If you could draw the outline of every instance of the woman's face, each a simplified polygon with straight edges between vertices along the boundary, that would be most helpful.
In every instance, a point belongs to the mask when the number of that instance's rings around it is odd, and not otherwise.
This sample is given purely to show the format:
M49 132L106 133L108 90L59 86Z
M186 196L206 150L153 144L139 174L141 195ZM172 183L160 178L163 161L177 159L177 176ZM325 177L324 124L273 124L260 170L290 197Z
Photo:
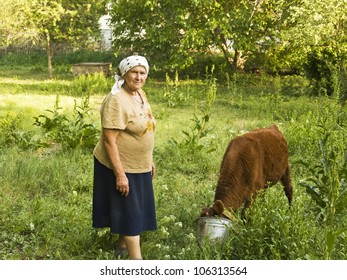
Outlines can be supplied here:
M142 66L136 66L132 68L124 75L125 82L128 88L133 91L140 90L138 89L142 88L145 83L147 77L147 73L145 68Z

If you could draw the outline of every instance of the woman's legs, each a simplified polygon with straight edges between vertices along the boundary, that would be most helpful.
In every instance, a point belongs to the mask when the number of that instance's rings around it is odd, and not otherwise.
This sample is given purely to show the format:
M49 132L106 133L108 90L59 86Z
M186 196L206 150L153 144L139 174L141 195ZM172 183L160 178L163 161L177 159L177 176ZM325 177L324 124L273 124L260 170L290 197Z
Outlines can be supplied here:
M117 247L120 248L127 248L129 256L130 259L135 260L141 260L142 258L141 250L140 245L140 236L126 236L120 235L117 243Z
M124 237L123 235L119 235L119 237L116 244L116 248L119 249L126 249L126 245L125 242Z

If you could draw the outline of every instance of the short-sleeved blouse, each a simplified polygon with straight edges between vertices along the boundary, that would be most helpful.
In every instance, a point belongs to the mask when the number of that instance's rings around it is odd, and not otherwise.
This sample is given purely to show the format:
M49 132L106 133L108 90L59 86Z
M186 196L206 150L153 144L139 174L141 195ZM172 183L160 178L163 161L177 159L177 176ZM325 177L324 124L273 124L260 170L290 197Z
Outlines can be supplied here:
M141 90L138 91L142 98L143 104L139 103L128 93L122 87L121 91L115 94L109 93L105 98L102 103L100 111L101 117L101 124L102 128L111 129L116 129L120 131L116 141L120 157L124 172L129 173L142 173L151 171L153 158L155 119L152 114L150 106L147 100L145 92ZM111 169L111 164L108 157L102 135L93 152L94 156L98 159L100 163Z

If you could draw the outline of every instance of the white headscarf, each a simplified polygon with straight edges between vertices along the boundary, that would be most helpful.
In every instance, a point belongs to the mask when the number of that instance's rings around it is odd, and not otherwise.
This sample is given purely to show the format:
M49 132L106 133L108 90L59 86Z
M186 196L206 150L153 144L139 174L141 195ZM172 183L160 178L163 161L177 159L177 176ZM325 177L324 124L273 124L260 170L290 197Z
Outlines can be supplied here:
M149 66L147 61L145 57L137 55L133 55L126 58L121 61L118 67L118 71L115 75L115 83L113 86L111 91L112 95L114 95L119 92L120 92L121 88L124 83L124 75L132 68L136 66L142 66L146 69L147 75L149 71Z

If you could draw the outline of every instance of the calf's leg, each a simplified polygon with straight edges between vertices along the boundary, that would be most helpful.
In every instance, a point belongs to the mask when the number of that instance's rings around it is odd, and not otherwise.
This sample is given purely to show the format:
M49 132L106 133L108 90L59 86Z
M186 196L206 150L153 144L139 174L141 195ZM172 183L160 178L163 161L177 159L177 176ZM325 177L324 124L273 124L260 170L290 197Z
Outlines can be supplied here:
M286 196L288 198L288 202L290 206L292 202L293 190L291 183L290 172L290 167L288 166L285 171L284 175L282 176L281 181L284 187L284 191Z

